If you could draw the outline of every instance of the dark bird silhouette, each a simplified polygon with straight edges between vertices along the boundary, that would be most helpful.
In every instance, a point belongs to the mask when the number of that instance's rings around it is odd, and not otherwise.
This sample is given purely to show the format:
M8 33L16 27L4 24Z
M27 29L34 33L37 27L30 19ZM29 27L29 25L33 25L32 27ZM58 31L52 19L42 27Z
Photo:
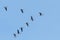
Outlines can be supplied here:
M5 5L4 9L7 11L7 7Z
M20 33L18 29L17 30L17 34L19 34Z
M21 32L23 32L23 27L19 28L21 29Z
M15 32L14 34L13 34L15 38L16 36Z
M26 25L29 26L28 22L26 22Z
M24 13L23 9L21 9L21 12Z
M40 16L42 16L42 14L43 13L39 12Z
M31 15L31 19L33 22L33 17Z

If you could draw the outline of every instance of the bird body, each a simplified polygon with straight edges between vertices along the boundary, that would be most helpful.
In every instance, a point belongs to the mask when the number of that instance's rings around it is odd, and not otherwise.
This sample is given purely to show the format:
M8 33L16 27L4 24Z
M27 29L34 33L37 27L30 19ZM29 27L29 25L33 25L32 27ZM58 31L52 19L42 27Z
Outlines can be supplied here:
M42 14L43 13L39 12L40 16L42 16Z
M7 7L5 5L4 9L7 11Z
M21 28L21 32L23 32L23 28L21 26L20 30Z
M19 34L20 33L18 29L17 30L17 34Z
M31 19L33 22L33 17L31 15Z
M15 32L14 34L13 34L15 38L16 36Z
M24 13L22 8L21 11L23 13Z
M26 25L29 26L28 22L26 22Z

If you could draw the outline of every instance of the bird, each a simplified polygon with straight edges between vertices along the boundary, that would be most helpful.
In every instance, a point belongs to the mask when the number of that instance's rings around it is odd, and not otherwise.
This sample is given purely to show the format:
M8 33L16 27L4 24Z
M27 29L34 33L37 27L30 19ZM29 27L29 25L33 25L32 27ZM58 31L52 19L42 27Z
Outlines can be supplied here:
M14 32L13 36L16 37L16 34Z
M43 13L39 12L40 16L42 16L42 14Z
M31 15L31 19L33 22L33 17Z
M23 9L20 9L22 13L24 13Z
M23 27L19 28L21 29L21 32L23 32Z
M20 33L18 29L17 30L17 34L19 34Z
M7 11L7 7L5 5L4 9Z
M28 22L26 22L26 25L29 26Z

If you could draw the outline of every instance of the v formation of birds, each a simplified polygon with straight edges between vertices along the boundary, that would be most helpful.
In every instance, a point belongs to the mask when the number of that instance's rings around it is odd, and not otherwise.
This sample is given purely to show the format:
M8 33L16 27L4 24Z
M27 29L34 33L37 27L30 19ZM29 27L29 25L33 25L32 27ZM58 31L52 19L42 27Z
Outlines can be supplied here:
M16 37L17 37L17 34L21 34L22 31L23 33L24 30L23 29L25 28L21 27L15 31L18 33L13 33L13 36ZM30 19L33 23L34 19L33 16L30 16ZM29 26L29 22L27 22L25 23L28 28ZM22 9L20 9L21 13L24 13L24 10ZM37 13L41 16L43 15L41 12ZM7 8L8 9L6 5L4 8L7 12ZM20 31L21 31L21 32L20 32Z

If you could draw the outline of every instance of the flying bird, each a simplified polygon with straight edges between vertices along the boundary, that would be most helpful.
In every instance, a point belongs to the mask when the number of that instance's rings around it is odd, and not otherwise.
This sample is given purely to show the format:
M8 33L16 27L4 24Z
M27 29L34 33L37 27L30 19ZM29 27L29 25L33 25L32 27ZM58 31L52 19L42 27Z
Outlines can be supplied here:
M28 22L26 22L26 25L29 26Z
M20 33L18 29L17 30L17 34L19 34Z
M24 13L23 9L21 9L21 12Z
M21 32L23 32L23 27L19 28L21 29Z
M7 7L5 5L4 9L7 11Z
M14 32L13 36L16 37L16 34Z
M33 17L31 15L31 19L33 22Z
M39 12L40 16L42 16L42 14L43 13Z

